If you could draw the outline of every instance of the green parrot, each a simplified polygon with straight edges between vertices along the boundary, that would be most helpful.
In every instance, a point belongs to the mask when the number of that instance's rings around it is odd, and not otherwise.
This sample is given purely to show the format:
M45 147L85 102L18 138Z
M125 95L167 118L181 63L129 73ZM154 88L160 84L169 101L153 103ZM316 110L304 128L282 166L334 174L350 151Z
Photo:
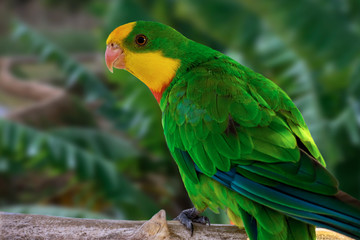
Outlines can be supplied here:
M243 225L250 239L315 239L315 226L327 228L360 240L360 201L339 190L337 181L333 175L326 170L324 160L314 142L301 114L288 95L273 82L221 53L187 38L169 26L154 22L139 21L128 23L117 28L108 36L105 57L107 66L112 73L113 67L127 70L148 86L158 102L162 112L162 123L167 144L170 151L177 164L186 189L195 208L185 210L176 218L192 231L194 222L209 223L209 219L199 214L207 208L217 212L219 208L225 209L231 221L239 226Z

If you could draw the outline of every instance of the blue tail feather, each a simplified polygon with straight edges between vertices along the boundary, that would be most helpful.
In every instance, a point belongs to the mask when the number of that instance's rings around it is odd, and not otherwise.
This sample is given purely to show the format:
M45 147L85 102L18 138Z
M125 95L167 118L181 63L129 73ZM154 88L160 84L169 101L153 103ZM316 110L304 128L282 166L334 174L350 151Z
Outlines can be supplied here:
M353 238L360 238L360 209L349 212L349 208L345 206L346 204L334 196L327 196L304 191L293 187L282 184L275 186L267 186L248 179L237 173L235 168L227 172L217 171L213 178L225 186L252 200L283 213L294 218L304 222L333 230ZM341 210L346 210L344 214ZM339 205L339 211L337 208Z

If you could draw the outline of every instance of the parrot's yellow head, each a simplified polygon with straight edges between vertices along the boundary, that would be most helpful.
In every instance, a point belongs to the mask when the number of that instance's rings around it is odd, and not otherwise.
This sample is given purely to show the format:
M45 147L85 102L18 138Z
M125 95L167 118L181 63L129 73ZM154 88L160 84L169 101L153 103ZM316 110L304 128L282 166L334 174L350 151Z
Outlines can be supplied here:
M105 58L108 69L112 72L114 67L127 70L147 85L159 102L164 89L170 84L181 64L181 56L185 53L180 49L189 40L170 27L156 22L149 22L141 21L128 23L117 28L110 34L106 42L107 46L105 54Z

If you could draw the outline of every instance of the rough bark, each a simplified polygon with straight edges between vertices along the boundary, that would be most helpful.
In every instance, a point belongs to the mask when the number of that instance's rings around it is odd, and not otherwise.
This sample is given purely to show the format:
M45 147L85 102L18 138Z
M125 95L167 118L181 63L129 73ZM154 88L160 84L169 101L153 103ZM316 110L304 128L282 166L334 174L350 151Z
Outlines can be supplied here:
M166 214L164 210L161 210L148 221L103 220L89 219L81 219L24 214L0 213L0 239L6 240L27 239L49 239L53 240L90 239L131 239L148 240L189 239L196 240L200 239L229 240L234 239L243 240L247 239L245 231L234 226L230 225L225 225L213 224L209 226L194 224L194 233L192 237L187 229L177 221L166 221ZM325 229L317 229L317 239L321 240L342 239L351 239Z

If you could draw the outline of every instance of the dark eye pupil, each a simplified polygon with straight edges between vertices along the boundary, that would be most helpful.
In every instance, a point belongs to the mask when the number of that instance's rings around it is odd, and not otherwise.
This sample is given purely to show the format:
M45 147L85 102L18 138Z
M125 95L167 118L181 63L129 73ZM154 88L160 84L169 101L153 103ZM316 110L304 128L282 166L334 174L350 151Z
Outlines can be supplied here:
M137 36L136 37L136 43L139 45L144 45L145 44L147 40L145 36L143 35L139 35Z

